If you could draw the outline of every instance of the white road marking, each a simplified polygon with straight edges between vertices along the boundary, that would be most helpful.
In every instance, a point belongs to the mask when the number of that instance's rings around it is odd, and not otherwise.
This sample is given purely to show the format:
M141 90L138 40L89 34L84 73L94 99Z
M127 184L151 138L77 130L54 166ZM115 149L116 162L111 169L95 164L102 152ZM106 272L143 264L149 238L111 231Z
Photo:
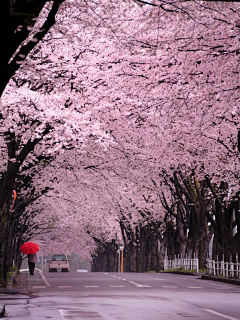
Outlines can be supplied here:
M232 285L228 283L223 283L219 284L215 283L212 281L207 281L209 282L204 282L209 284L210 284L210 285L218 287L220 289L232 289ZM202 283L202 279L192 279L192 281L197 281L197 282L201 281Z
M151 287L148 285L144 285L131 281L127 281L130 283L134 284L135 286L140 288L141 287Z
M140 284L135 282L126 280L127 279L122 279L122 278L117 276L111 275L112 277L117 278L124 281L129 281L127 282L134 284L136 287L141 288L145 288L143 287L147 288L149 288L152 286ZM119 286L115 285L117 286L109 286L112 287L116 287L114 288L119 287L125 287L123 286ZM104 274L108 275L107 273Z
M116 285L110 285L110 287L115 288L124 288L126 286Z
M226 319L233 320L239 320L239 318L237 318L225 315L221 313L208 309L203 309L206 311L213 314L217 315Z
M85 288L98 288L100 286L85 286Z
M202 290L202 287L197 287L191 286L187 286L187 288L194 289L200 289L201 288Z
M73 316L74 314L79 312L79 310L76 310L72 309L74 310L69 310L59 309L60 314L64 320L65 318L65 317L69 319L70 318L68 317L73 318Z
M150 280L154 281L165 281L165 279L158 279L153 278L153 279Z
M72 286L58 286L58 288L72 288Z
M131 281L127 281L130 283L135 284L133 285L138 285L138 283Z
M58 309L59 312L63 320L64 319L83 319L83 318L86 319L86 317L90 319L100 319L100 318L96 312L92 311L86 311L79 309L72 309L68 310L62 309Z
M61 309L59 309L60 314L64 320L64 316L66 315L66 311Z
M207 283L218 288L219 289L231 289L232 287L228 284L227 283L223 284L217 284L210 281Z
M137 285L136 286L136 287L141 288L145 287L148 288L146 287L150 288L152 286L147 285L143 285L139 284Z
M177 288L179 287L173 286L161 286L164 288Z
M40 274L46 286L46 287L50 287L50 284L48 280L44 275L42 271L40 269L36 268L36 269Z
M46 286L33 286L33 288L46 288Z

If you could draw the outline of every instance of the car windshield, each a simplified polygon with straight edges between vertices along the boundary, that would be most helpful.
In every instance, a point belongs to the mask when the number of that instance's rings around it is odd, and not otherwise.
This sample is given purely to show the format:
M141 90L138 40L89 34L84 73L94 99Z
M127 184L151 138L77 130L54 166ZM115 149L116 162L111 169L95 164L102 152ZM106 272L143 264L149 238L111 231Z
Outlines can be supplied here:
M51 259L53 261L66 261L67 259L65 255L60 254L58 255L53 255Z

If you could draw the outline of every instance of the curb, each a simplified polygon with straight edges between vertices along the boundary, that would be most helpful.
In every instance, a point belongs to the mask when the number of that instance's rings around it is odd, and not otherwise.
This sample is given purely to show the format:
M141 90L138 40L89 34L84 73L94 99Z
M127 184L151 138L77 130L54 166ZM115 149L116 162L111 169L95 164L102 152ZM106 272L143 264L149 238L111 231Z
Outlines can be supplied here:
M40 269L36 268L36 269L39 273L41 275L42 279L44 282L46 286L46 287L50 287L51 286L49 282L46 277L45 277L43 273Z
M221 282L227 283L235 285L239 285L240 287L240 278L239 280L237 279L221 278L214 276L207 275L203 275L202 274L201 279L205 280L209 280Z
M176 274L183 275L191 275L192 277L192 275L196 276L200 276L200 274L195 272L191 272L177 271L172 271L168 272L159 272L162 273Z
M5 305L0 305L0 318L3 318L5 315Z

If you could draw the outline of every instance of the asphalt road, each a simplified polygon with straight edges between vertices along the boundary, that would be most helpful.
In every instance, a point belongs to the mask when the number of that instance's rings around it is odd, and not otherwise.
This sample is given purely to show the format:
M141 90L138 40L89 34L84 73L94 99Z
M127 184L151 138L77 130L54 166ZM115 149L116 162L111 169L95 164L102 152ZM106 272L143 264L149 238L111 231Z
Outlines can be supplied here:
M215 320L240 320L240 287L228 284L201 279L197 276L185 276L172 274L154 273L137 274L133 273L77 273L73 272L65 273L54 273L36 274L32 276L26 275L28 282L26 288L14 295L5 295L4 299L8 316L4 319L34 320L47 319L66 320L70 319L119 320L145 320L190 319L204 320L208 319ZM4 297L0 294L0 299Z

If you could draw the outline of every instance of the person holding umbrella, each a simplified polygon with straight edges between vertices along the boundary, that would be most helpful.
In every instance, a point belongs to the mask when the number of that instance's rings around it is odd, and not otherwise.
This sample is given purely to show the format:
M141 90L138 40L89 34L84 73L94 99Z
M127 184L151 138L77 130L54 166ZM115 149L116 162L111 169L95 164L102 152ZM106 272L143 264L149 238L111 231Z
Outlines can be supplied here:
M39 245L33 242L27 242L20 246L20 251L26 254L27 254L28 259L28 263L30 274L30 275L34 275L35 263L36 265L37 260L37 256L36 252L39 251Z
M37 261L37 254L35 253L33 254L29 254L27 255L28 259L28 263L30 274L30 275L34 275L35 264Z

